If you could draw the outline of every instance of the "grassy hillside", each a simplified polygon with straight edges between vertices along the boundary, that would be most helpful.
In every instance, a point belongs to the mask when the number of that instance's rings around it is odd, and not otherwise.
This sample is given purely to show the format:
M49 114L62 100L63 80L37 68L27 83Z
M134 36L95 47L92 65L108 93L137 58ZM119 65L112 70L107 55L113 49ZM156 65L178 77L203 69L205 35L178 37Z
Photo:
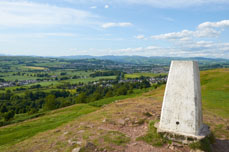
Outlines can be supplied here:
M141 136L147 133L147 126L150 121L157 121L159 118L162 100L165 86L160 87L160 88L143 93L148 90L139 91L130 96L126 96L114 97L103 100L97 101L93 104L87 105L86 104L76 105L50 112L41 117L24 122L0 128L0 151L70 151L76 147L82 147L89 141L91 142L101 149L105 148L109 151L117 150L122 151L125 149L137 151L137 149L130 149L134 147L139 148L140 151L143 146L145 151L155 151L160 150L169 151L165 146L161 148L156 148L141 141L136 141L137 137ZM204 122L211 126L211 131L215 133L218 142L223 138L225 142L229 140L229 132L228 128L229 116L229 69L218 69L216 70L202 71L201 75L202 93ZM181 151L185 151L189 150L188 146L183 148ZM101 105L105 105L114 101L119 101L105 106Z
M207 110L211 111L213 113L221 116L225 118L229 118L229 69L215 69L217 70L213 70L205 71L201 72L201 77L202 93L203 107Z
M25 122L16 124L17 125L12 125L5 127L1 128L0 133L0 145L13 144L17 143L31 137L40 132L46 131L57 127L78 117L82 115L84 115L96 110L98 108L82 104L74 106L66 108L65 108L47 113L45 116Z
M127 95L117 96L103 99L87 104L78 104L68 107L57 110L52 111L45 113L42 114L45 115L35 119L34 119L19 123L0 128L0 150L19 142L31 137L41 132L42 132L56 128L83 115L90 113L100 108L97 108L110 103L111 103L118 100L135 97L139 95L144 92L146 92L150 90L152 90L152 88L148 88L148 89L139 90L135 89L133 94Z

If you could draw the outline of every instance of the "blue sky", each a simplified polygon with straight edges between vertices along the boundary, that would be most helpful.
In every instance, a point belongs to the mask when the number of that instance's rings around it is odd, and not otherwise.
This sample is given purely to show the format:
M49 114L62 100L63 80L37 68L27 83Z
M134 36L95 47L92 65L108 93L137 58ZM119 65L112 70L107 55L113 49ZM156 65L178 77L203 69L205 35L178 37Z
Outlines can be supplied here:
M223 0L146 0L142 1L138 0L0 0L0 54L15 55L59 56L78 55L93 55L97 56L104 55L130 55L153 56L203 57L224 58L229 58L229 0Z

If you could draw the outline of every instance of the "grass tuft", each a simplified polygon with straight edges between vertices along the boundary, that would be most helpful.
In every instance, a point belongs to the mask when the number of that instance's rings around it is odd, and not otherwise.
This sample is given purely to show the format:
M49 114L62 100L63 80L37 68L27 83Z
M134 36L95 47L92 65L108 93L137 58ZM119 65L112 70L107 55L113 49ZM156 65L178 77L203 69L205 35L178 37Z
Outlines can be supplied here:
M130 138L128 137L124 134L120 132L116 131L110 131L104 136L103 137L104 141L110 143L112 143L119 146L122 145L124 145L130 141Z
M140 140L145 142L151 145L156 146L163 146L167 141L162 135L157 133L157 129L154 127L154 123L156 122L152 121L149 124L149 128L147 134L143 136L136 138L138 139L135 139L139 141Z

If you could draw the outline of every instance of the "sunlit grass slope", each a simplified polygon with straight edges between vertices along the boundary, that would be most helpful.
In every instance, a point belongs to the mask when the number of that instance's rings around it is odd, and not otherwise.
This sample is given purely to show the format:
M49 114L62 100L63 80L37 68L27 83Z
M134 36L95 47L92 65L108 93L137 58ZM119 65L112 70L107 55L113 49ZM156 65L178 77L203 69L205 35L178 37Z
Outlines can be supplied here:
M84 104L81 104L77 105L61 109L46 113L45 116L40 117L36 119L30 120L29 121L11 125L10 126L2 127L0 130L0 147L6 145L11 145L15 143L17 143L35 135L36 134L40 132L43 132L48 130L53 129L78 117L89 113L93 111L97 110L97 108Z
M204 71L201 72L201 76L202 96L202 101L204 109L205 109L213 113L221 116L225 118L229 118L229 70L228 68L226 69L219 69Z
M146 89L141 89L143 90L136 89L133 94L127 95L117 96L103 99L93 102L89 104L77 104L72 106L49 112L45 113L45 115L43 116L38 117L38 118L15 124L14 124L0 128L0 151L11 145L15 144L31 137L41 132L47 131L58 127L65 123L69 122L83 115L90 113L100 108L97 108L110 103L111 103L117 100L120 100L128 98L135 97L142 94L143 93L153 89L154 88L150 88Z

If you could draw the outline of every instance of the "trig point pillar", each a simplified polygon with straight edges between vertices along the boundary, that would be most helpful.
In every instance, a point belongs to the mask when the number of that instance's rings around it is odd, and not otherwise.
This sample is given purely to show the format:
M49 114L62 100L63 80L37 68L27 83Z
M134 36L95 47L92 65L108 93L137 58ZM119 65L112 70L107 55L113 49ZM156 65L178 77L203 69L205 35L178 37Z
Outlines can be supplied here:
M164 96L161 114L160 122L158 128L158 132L162 132L172 134L172 139L176 140L175 137L183 137L177 140L185 143L190 142L186 139L191 139L191 141L198 140L203 138L210 133L208 128L209 127L203 124L202 113L201 95L200 78L199 70L197 62L193 61L172 61L171 64L167 82Z

